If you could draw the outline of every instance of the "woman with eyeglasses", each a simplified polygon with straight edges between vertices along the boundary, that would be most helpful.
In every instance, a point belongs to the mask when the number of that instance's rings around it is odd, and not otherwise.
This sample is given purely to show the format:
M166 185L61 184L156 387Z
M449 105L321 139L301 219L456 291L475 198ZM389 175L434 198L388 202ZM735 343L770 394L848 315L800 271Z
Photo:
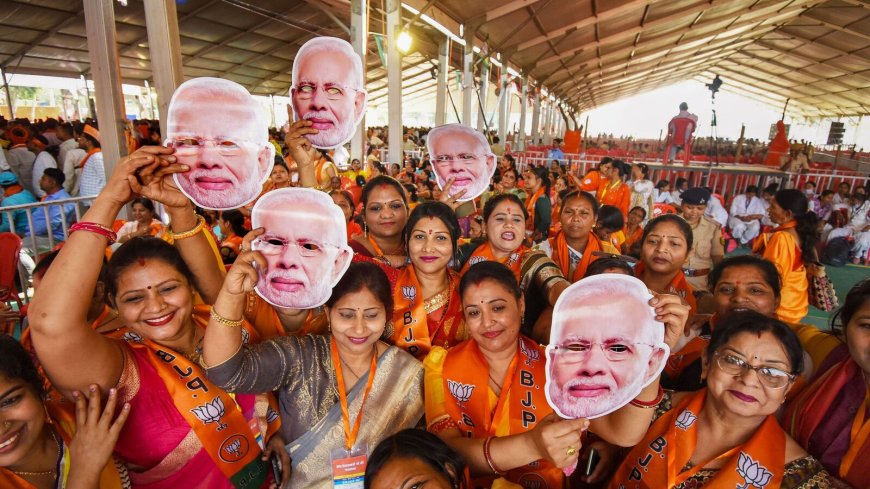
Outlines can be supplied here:
M591 421L584 419L563 420L554 414L545 397L546 363L545 348L522 334L520 320L527 304L512 271L500 263L486 261L470 267L460 281L460 292L470 339L448 350L435 347L425 360L425 394L427 430L437 435L467 461L473 480L472 487L525 487L562 488L564 483L564 469L569 474L579 459L586 428L614 445L631 446L643 436L651 420L652 410L644 407L654 405L660 391L656 380L645 388L632 404ZM666 299L660 306L662 320L667 324L669 344L679 333L686 321L686 309L676 301Z
M731 314L716 326L709 344L703 354L704 376L708 387L695 393L667 392L655 412L655 419L645 437L626 457L608 486L613 489L624 487L655 489L662 488L684 489L710 487L807 489L831 487L828 474L818 460L807 454L780 426L775 417L803 366L803 351L797 337L785 323L752 311Z
M429 201L419 204L411 213L404 232L410 263L398 270L378 262L387 274L393 287L394 308L391 322L385 333L386 340L421 359L435 346L449 348L467 339L458 290L459 274L450 268L456 255L460 230L456 215L446 203Z
M870 406L870 279L865 279L854 286L847 295L844 304L831 319L832 335L812 326L805 326L798 329L799 338L813 358L815 373L809 385L790 401L782 421L785 428L809 453L818 458L828 471L847 484L856 488L870 487L870 470L867 465L870 455L870 422L867 417ZM835 339L835 345L830 344Z
M524 231L528 216L527 209L517 197L511 194L498 194L490 199L484 207L483 214L486 231L486 240L473 242L461 248L462 274L471 266L482 261L496 261L507 266L512 271L517 282L522 284L523 292L527 302L526 315L522 318L523 334L533 336L535 324L547 308L553 306L561 292L571 284L563 276L559 267L541 250L524 245ZM547 334L542 330L539 340L545 343Z
M563 276L569 279L573 283L583 278L590 264L599 258L594 252L604 252L614 254L620 254L609 242L600 240L593 231L598 214L599 207L598 203L592 194L581 191L574 191L567 194L564 199L559 217L561 229L554 237L537 245L536 248L547 254L560 268Z

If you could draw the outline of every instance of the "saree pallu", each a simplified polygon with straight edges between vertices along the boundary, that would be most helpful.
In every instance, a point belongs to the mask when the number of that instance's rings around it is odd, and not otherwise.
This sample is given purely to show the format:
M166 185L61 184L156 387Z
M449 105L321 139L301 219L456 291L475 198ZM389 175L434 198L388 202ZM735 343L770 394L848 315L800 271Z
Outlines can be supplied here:
M555 237L550 239L550 245L552 252L552 259L561 270L564 277L568 278L571 283L577 282L583 278L586 273L588 266L600 257L594 255L595 252L602 251L619 253L607 243L602 243L594 233L590 232L589 235L586 248L582 253L582 257L573 271L573 274L570 273L571 261L566 239L563 232L560 231Z
M494 255L490 242L488 241L479 246L473 251L460 272L460 276L464 274L471 266L484 261L496 261L510 268L518 282L522 282L522 264L523 258L529 248L524 245L522 245L505 259L497 259Z
M776 228L771 234L765 233L756 242L753 252L774 263L780 275L782 282L780 303L776 311L777 317L787 323L800 323L807 315L809 308L807 269L804 264L802 252L793 236L784 230L796 227L796 221L791 221Z
M552 413L544 393L546 377L546 354L544 348L527 338L520 336L515 354L502 380L503 388L494 406L491 401L489 386L489 365L474 340L469 340L448 351L444 360L442 373L445 405L446 410L457 429L466 437L481 439L497 435L502 436L523 433L533 429L540 420ZM562 471L544 459L511 470L503 477L508 481L526 487L549 489L562 488L564 477ZM477 478L473 483L475 487L488 487L493 481L493 476Z
M378 359L374 382L366 402L356 446L366 443L369 454L380 441L403 429L415 427L422 417L424 409L422 395L423 368L421 363L399 348L390 347ZM331 450L344 447L345 439L341 406L336 402L329 410L326 416L321 419L305 434L289 443L286 447L292 460L292 471L290 481L285 487L292 488L333 488L330 458ZM367 374L360 378L348 394L348 410L351 421L357 418L362 405L363 394L368 378ZM329 378L328 382L335 382L334 378Z
M393 321L393 331L388 341L419 359L425 357L434 345L448 348L465 340L468 335L465 328L461 302L458 291L459 275L448 269L448 288L446 292L446 301L432 313L427 313L422 295L422 290L417 279L413 265L408 265L399 271L393 294L394 304ZM440 316L437 320L432 317L440 312Z
M866 421L867 389L861 369L850 356L820 373L787 407L783 422L784 427L793 438L812 455L821 461L830 472L856 488L870 487L870 469L866 466L870 458L870 440L868 434L870 427Z
M773 415L766 417L749 440L745 444L735 447L709 460L700 461L692 466L688 465L697 445L697 421L704 406L707 393L705 388L696 393L688 395L676 406L661 416L653 423L643 441L634 447L617 470L607 488L614 489L647 489L705 487L721 489L728 488L757 488L772 489L779 488L785 471L785 453L786 435ZM711 479L702 483L693 480L705 466L715 460L724 460L724 464Z

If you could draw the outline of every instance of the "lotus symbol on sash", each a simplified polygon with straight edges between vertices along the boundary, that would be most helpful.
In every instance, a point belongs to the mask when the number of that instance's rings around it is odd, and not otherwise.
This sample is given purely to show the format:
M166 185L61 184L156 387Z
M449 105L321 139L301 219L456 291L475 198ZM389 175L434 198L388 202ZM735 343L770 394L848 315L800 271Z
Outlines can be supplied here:
M460 383L452 380L448 380L448 387L450 392L460 405L463 408L463 404L469 400L475 387L474 385Z
M520 256L520 254L515 252L511 254L508 260L508 265L511 265L515 263L519 260Z
M679 428L685 431L694 424L697 418L692 412L686 409L680 413L676 420L675 425Z
M736 469L739 475L744 478L744 485L737 485L737 489L749 489L753 486L762 489L768 484L773 474L764 467L754 460L748 455L741 451L738 460L738 465Z
M410 302L413 303L417 295L417 290L415 286L401 286L403 297Z
M279 415L275 410L270 407L267 410L266 415L266 419L267 423L271 423L277 420L279 416Z
M248 331L246 329L242 328L241 327L242 339L243 344L248 344L250 335Z
M213 423L217 424L217 431L221 431L228 426L222 423L221 419L225 414L225 407L220 397L215 397L213 400L191 410L192 413L201 421L205 424Z
M524 342L520 340L520 345L521 351L526 357L526 364L530 366L533 364L531 363L538 361L540 357L537 350L527 348Z
M469 258L469 266L472 266L479 263L486 261L486 257L476 255Z
M231 455L235 457L241 456L240 450L241 446L241 442L238 438L224 447L225 450Z
M134 332L127 332L123 334L123 339L129 342L131 341L134 342L142 342L142 337L138 334Z

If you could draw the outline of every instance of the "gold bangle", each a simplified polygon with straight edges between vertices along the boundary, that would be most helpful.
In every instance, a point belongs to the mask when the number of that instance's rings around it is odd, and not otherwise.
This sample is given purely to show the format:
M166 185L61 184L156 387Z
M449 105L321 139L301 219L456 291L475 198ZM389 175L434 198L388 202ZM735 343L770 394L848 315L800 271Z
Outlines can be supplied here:
M215 311L214 306L212 306L210 310L210 318L214 320L220 324L224 326L231 327L240 327L243 323L245 319L233 320L229 319L222 316Z
M169 233L173 241L175 241L187 238L192 237L201 232L205 227L206 222L203 216L197 215L198 224L192 229L188 231L180 233L173 233L171 229Z

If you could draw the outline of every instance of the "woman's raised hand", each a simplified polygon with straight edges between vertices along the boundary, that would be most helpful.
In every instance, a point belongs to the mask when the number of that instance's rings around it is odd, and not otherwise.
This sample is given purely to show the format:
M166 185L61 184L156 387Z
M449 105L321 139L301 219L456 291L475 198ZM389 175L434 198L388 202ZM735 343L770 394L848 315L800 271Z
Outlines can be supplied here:
M230 294L237 295L246 294L253 291L259 279L258 268L264 270L268 267L265 257L258 251L252 250L251 245L254 240L265 232L264 228L258 228L248 233L243 239L239 254L226 276L223 286L224 291Z
M311 143L305 136L309 134L317 134L319 131L315 128L311 127L314 123L309 120L299 120L290 124L289 129L285 137L285 144L294 160L300 168L310 165L314 165L319 159L318 152ZM288 104L288 115L292 121L292 111Z
M176 171L187 171L187 165L178 165L172 149L161 146L145 146L120 160L99 196L109 199L117 206L122 206L131 200L138 191L132 188L133 183L139 186L141 182L154 180L156 172L166 168L172 168Z
M129 181L131 189L135 192L154 201L159 202L168 208L180 208L190 206L190 201L179 189L173 179L173 174L189 171L189 166L176 163L174 155L169 155L162 163L150 171L145 170L138 172L130 177ZM133 154L134 155L148 148L162 148L172 153L173 149L156 146L145 146Z
M691 309L689 305L684 303L680 297L672 294L659 294L653 292L654 297L649 301L649 305L655 308L656 320L665 324L665 342L673 352L676 347L677 348L684 334Z
M464 203L457 200L467 193L467 189L462 189L451 196L450 191L455 180L454 178L449 178L443 188L439 200L440 201L448 205L452 210L456 211L457 208Z
M541 420L530 432L540 458L547 459L559 468L570 468L575 466L580 455L582 445L581 440L582 432L588 428L590 422L586 419L562 420L554 413Z
M101 408L101 398L98 385L92 384L87 395L74 390L73 395L75 400L77 431L70 444L70 458L71 468L68 484L69 488L97 487L101 472L111 456L122 428L130 412L130 405L125 403L115 418L118 393L115 388L110 389L105 408Z

